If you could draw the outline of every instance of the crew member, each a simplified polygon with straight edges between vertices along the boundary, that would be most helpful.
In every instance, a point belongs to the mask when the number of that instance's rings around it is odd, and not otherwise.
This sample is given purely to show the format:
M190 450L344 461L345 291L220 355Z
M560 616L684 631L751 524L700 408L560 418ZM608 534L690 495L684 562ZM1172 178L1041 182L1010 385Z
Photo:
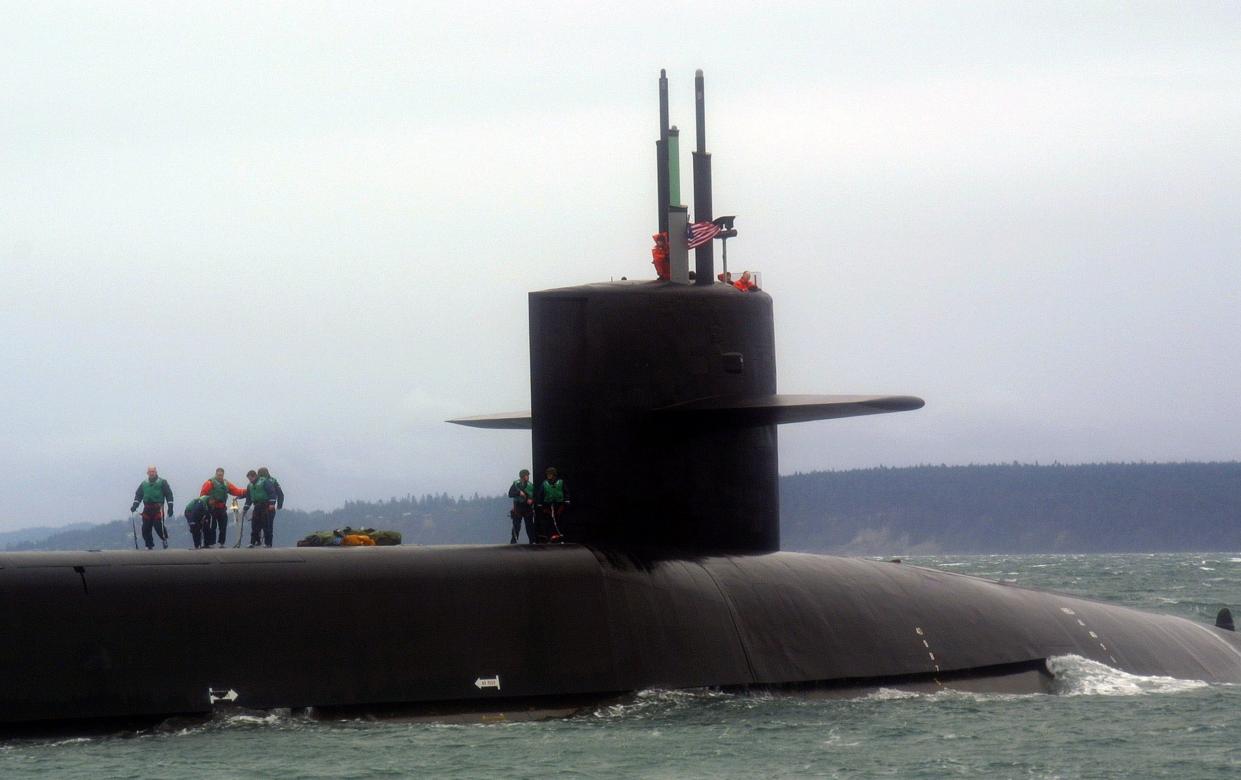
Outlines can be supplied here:
M534 496L535 488L529 477L530 473L528 469L522 469L519 473L519 478L512 483L507 495L513 500L510 516L512 521L511 545L517 543L523 521L524 521L528 543L535 543L534 520Z
M184 512L195 549L203 548L204 532L210 522L210 496L199 496L187 503Z
M258 468L257 472L260 477L265 477L271 480L269 498L269 503L267 523L274 536L274 521L277 510L282 510L285 497L281 486L277 478L271 475L269 470L265 465Z
M652 263L654 266L659 280L666 281L670 279L670 269L668 235L665 231L653 235L654 245L652 248Z
M545 472L545 478L536 492L536 503L539 508L540 515L544 522L543 528L539 529L538 542L558 542L563 540L559 522L569 501L567 490L555 467L548 467Z
M244 526L245 513L251 510L255 493L252 488L258 476L258 472L252 468L246 474L248 484L246 488L246 499L242 515L243 525L237 530L240 535ZM251 515L251 527L249 548L254 548L259 546L261 542L260 519L257 513L262 510L256 510L256 513Z
M247 473L250 483L246 490L246 507L253 505L254 509L251 521L251 534L249 547L254 548L262 544L269 548L273 546L273 522L275 509L283 504L283 493L277 481L270 476L269 470L265 467L260 467L257 472L253 471Z
M147 468L147 479L140 483L135 493L130 512L135 512L141 502L142 506L142 534L147 550L154 549L152 529L159 535L165 550L168 546L168 535L163 519L164 504L166 501L168 514L171 516L174 510L174 500L172 491L167 480L160 478L156 467L152 465Z
M745 292L756 291L759 289L757 285L753 280L750 272L746 270L737 281L733 282L734 287Z
M284 494L279 482L275 477L271 475L269 469L265 467L259 467L257 472L259 476L268 477L271 481L271 485L273 493L270 509L270 516L274 520L276 510L283 508Z
M245 490L236 486L224 478L224 468L217 468L214 476L205 481L200 490L200 495L210 497L210 521L203 527L204 547L210 547L217 543L222 549L225 545L228 520L227 509L227 499L229 495L240 497L246 494Z

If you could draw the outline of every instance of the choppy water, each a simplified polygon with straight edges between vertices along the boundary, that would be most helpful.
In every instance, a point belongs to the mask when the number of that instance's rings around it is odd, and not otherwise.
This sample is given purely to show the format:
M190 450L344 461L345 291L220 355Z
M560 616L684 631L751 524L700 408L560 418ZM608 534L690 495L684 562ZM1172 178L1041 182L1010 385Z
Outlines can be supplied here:
M945 692L925 696L886 690L854 700L812 700L731 695L707 691L645 691L627 702L566 719L539 722L459 725L356 721L318 722L281 714L232 716L189 728L139 735L0 742L0 777L337 778L404 777L696 777L1101 778L1124 777L1233 778L1241 771L1241 687L1128 675L1078 657L1054 659L1058 695L1000 696ZM990 556L907 558L907 562L1066 591L1211 623L1219 606L1241 607L1241 554L1106 556Z

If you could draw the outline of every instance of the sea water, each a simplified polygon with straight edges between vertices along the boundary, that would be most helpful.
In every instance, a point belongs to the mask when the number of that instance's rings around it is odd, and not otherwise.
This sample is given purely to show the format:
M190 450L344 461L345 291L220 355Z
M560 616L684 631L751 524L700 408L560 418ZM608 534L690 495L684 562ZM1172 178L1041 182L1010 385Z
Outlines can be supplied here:
M1072 655L1051 660L1056 677L1055 694L1005 695L946 692L921 695L886 689L855 699L809 699L709 691L642 691L625 700L556 720L472 724L388 722L364 720L314 721L284 712L237 714L186 727L170 726L147 733L59 739L22 739L0 742L0 777L165 778L581 777L710 778L863 777L930 778L1241 778L1241 686L1130 675ZM905 562L1097 598L1210 623L1220 606L1241 607L1241 554L1209 554L922 557Z

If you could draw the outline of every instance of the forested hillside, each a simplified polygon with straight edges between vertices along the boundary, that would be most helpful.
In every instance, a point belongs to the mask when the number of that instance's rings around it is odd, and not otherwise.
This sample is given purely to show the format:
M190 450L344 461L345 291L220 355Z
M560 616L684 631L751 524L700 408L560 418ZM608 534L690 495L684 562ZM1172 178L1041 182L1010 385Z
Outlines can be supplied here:
M1055 465L924 466L797 474L781 478L782 549L867 555L926 553L1141 552L1150 551L1241 550L1241 462L1220 463ZM288 546L312 531L352 526L399 530L410 544L504 543L509 539L508 501L500 497L457 498L428 495L373 502L355 501L329 512L283 510L276 519L276 545ZM54 533L19 535L8 549L120 549L134 546L129 520ZM178 516L169 523L174 547L190 547L184 520ZM229 525L230 543L236 540L236 529Z
M1241 462L1222 463L1041 465L936 466L796 474L781 479L782 538L784 549L875 554L954 552L958 553L1121 552L1215 550L1241 550Z

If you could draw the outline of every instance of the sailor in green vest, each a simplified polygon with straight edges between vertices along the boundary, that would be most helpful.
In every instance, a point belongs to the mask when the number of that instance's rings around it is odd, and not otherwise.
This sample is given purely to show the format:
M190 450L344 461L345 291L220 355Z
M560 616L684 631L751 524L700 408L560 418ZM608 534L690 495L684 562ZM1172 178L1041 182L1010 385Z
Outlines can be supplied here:
M142 536L148 551L154 547L153 530L159 535L165 549L168 547L168 536L164 521L163 509L166 502L168 514L172 514L174 510L172 491L167 480L160 478L156 467L152 465L147 468L147 479L140 484L135 492L134 499L130 512L135 512L141 502L143 507L142 514Z
M277 478L271 475L268 467L259 467L258 471L258 475L268 477L271 481L271 488L273 492L274 501L270 502L270 517L274 521L276 510L282 510L285 497L281 486Z
M559 522L569 502L569 496L563 479L559 478L556 467L548 467L545 473L546 478L540 485L536 493L536 504L538 505L540 518L544 521L536 531L538 542L559 542L563 540Z
M259 486L256 490L256 483L258 479L258 472L252 468L246 474L248 482L244 509L242 513L244 528L244 516L254 507L253 513L250 517L251 521L250 541L248 547L253 548L259 547L261 543L261 532L263 524L263 519L266 513L266 501L262 500L265 496L264 486ZM258 506L254 506L255 500L259 501ZM241 533L240 527L237 533Z
M267 467L261 467L256 471L247 472L250 483L246 490L246 507L254 506L252 518L251 535L249 547L254 548L262 544L269 548L273 546L274 528L274 516L276 509L282 508L284 494L277 480L272 477Z
M209 548L218 542L221 548L225 546L228 519L227 510L227 502L229 495L240 497L246 494L245 490L224 479L224 468L217 468L214 476L205 481L200 490L200 496L207 496L210 500L210 521L203 526L204 546Z
M203 533L206 525L210 523L210 496L200 496L191 500L186 506L184 512L193 541L194 549L200 549L203 545Z
M517 544L523 520L525 525L527 537L530 544L535 543L534 515L534 499L535 487L530 478L530 473L528 469L521 469L517 480L513 481L508 492L508 497L512 499L512 506L510 510L510 516L512 523L511 544Z

